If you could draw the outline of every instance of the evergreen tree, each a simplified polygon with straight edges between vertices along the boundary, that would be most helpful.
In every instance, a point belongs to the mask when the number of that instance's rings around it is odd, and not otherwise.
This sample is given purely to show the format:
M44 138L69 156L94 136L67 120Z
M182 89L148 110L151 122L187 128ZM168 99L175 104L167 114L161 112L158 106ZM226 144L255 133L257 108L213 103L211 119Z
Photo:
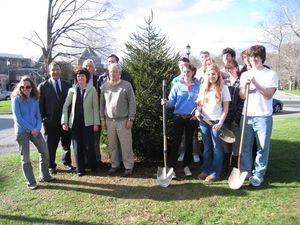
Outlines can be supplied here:
M173 48L169 44L168 39L158 31L153 25L153 14L151 10L151 15L147 20L145 17L146 27L139 27L139 31L130 36L130 41L125 44L127 50L127 54L124 60L124 65L125 70L130 71L136 85L137 114L136 115L133 131L133 143L135 154L143 159L152 160L157 159L162 156L163 143L162 128L162 108L161 104L162 92L162 81L165 80L169 84L176 74L179 74L177 63L179 59L179 54L174 52ZM170 131L171 119L172 113L170 111L169 113L167 126Z

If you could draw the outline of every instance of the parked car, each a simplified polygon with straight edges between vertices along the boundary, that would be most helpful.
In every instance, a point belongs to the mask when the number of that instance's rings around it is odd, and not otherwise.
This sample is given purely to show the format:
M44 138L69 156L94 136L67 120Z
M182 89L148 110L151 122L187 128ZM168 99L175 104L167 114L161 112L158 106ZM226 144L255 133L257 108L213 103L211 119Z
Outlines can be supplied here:
M2 90L1 88L0 93L0 100L10 100L10 97L12 92L10 91Z
M279 113L283 108L283 102L281 100L274 98L273 99L273 113Z

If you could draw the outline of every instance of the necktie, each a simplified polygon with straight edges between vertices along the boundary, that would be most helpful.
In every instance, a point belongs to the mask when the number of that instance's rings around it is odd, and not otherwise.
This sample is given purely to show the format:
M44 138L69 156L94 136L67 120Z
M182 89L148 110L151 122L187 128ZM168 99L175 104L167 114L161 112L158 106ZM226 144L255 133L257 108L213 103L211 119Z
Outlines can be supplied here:
M61 92L58 82L58 80L55 80L55 81L56 90L59 100L61 96Z

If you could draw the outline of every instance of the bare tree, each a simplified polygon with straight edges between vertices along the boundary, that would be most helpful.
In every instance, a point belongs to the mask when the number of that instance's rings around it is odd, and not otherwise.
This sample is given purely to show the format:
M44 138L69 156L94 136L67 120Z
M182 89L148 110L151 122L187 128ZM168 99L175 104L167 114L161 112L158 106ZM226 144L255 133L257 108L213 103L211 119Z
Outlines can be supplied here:
M299 47L300 21L300 5L299 1L293 0L275 0L273 7L270 11L268 19L261 23L260 26L264 33L264 39L260 42L271 47L276 52L272 52L268 58L268 64L275 69L278 73L280 77L281 84L285 87L291 88L299 79L299 70L296 63L299 59L300 51Z
M44 60L46 66L58 57L72 57L77 56L82 52L84 48L90 47L99 53L105 53L109 48L110 38L108 32L111 27L112 29L112 23L120 18L120 13L114 8L109 0L49 0L47 19L47 33L46 40L42 39L40 34L34 31L32 37L26 39L41 48Z

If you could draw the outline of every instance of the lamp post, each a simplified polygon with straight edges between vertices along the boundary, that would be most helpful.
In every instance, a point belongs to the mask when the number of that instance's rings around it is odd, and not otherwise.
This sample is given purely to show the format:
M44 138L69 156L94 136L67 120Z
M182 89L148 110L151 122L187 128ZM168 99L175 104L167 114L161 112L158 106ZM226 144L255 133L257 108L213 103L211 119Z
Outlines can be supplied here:
M8 81L8 87L7 87L9 91L10 89L10 79L11 81L9 71L10 64L10 60L8 58L7 61L7 67Z
M189 56L191 52L190 53L191 47L189 44L186 46L186 49L187 53L186 53L189 60Z

